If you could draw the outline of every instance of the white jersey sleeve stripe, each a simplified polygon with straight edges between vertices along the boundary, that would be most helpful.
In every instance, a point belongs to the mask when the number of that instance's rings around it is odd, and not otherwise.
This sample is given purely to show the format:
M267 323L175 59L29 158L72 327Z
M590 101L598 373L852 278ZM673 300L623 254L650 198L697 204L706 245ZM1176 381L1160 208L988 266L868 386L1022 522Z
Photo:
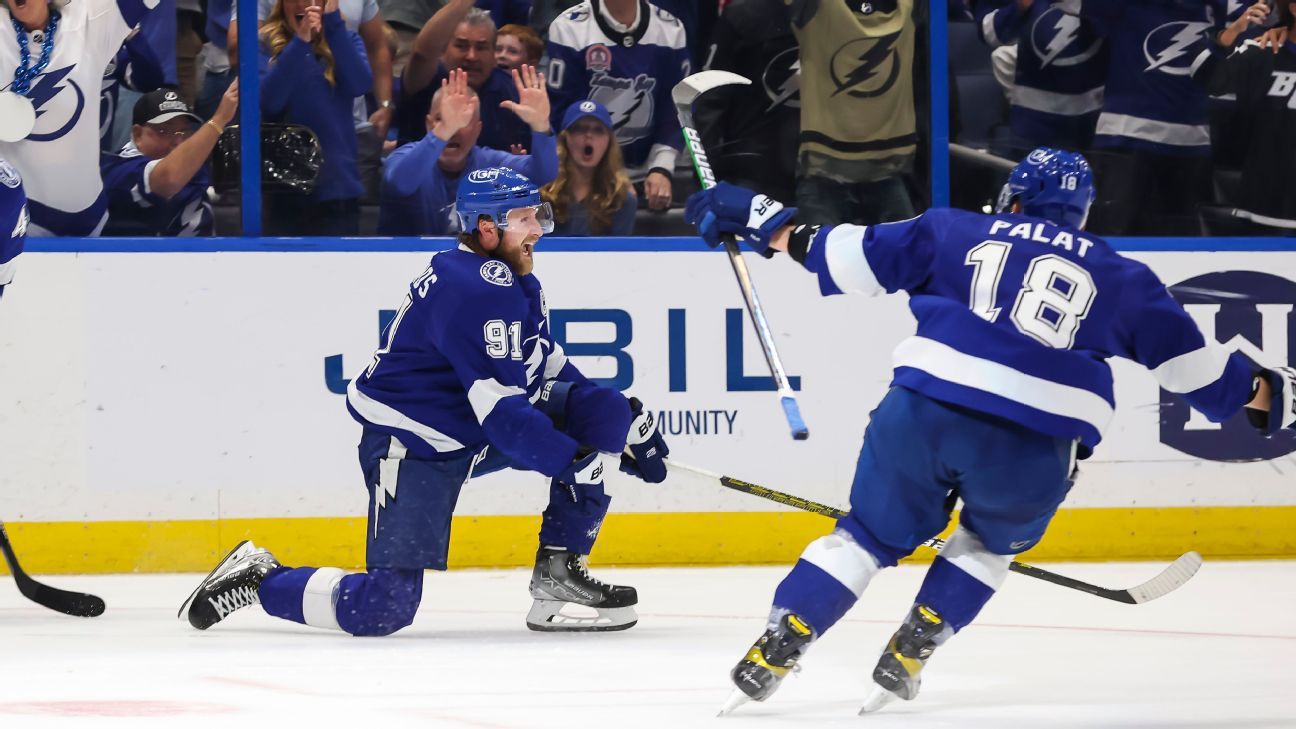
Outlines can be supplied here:
M1231 353L1222 346L1213 342L1208 342L1203 347L1168 360L1153 370L1153 374L1164 389L1177 394L1189 393L1207 386L1219 380L1223 376Z
M391 407L367 396L357 388L355 378L348 386L348 402L355 411L368 422L378 425L407 431L419 437L439 452L446 452L463 449L466 445L431 427L410 418Z
M976 534L959 525L953 533L940 553L941 557L975 579L993 590L997 590L1001 585L1009 570L1009 563L1013 560L1012 555L1000 555L990 552L984 545Z
M546 361L543 376L545 381L551 380L558 376L560 372L566 364L568 359L561 345L555 341L553 344L553 350L549 355Z
M1003 41L998 36L995 27L995 19L998 13L1003 10L988 13L984 16L981 23L981 28L984 39L987 44L991 46L996 47L1004 45Z
M863 243L866 226L843 224L835 227L830 230L823 244L825 260L828 268L829 275L840 290L846 293L858 293L872 296L884 292L883 288L878 281L864 254Z
M1114 416L1114 407L1100 396L1085 389L1062 384L1028 374L996 362L966 354L936 340L915 336L904 340L894 351L894 366L918 369L938 379L998 396L1040 411L1085 422L1102 434Z
M506 386L493 378L476 380L467 393L470 404L479 423L483 423L494 409L499 401L509 396L526 395L526 391L522 388L514 386Z

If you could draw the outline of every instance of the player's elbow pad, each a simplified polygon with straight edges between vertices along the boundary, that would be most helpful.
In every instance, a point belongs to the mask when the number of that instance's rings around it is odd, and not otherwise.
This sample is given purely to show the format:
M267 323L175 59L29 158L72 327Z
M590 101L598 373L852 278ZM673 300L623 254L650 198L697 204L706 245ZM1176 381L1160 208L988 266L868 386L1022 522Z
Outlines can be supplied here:
M563 471L571 462L579 446L576 441L555 428L549 417L534 407L523 397L512 397L505 400L521 402L502 402L481 422L489 443L506 455L514 468L538 471L547 476L554 476Z

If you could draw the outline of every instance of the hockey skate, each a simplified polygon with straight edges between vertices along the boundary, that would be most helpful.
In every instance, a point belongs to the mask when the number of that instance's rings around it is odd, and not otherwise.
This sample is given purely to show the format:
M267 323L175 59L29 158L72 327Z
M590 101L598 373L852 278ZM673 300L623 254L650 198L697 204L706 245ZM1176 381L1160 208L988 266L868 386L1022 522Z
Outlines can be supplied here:
M587 570L586 557L561 548L542 546L538 551L530 585L530 594L535 599L526 619L527 625L531 630L552 632L607 631L625 630L637 624L637 615L633 607L637 604L637 591L632 587L606 584L592 577ZM582 608L594 611L594 615L576 615ZM569 606L579 606L576 611L562 612Z
M934 611L924 605L915 605L906 620L892 637L873 671L874 686L860 711L861 715L876 711L895 699L912 700L917 696L921 682L921 671L936 648L954 635L954 630Z
M807 622L796 614L788 613L781 618L776 629L767 630L750 649L746 655L731 671L731 677L736 687L718 714L722 716L750 700L763 701L773 694L786 676L797 668L797 662L814 639L814 632Z
M250 541L243 541L228 554L199 585L180 608L177 619L186 619L195 629L204 630L219 622L238 609L260 603L258 589L267 573L281 565L269 552L256 546Z

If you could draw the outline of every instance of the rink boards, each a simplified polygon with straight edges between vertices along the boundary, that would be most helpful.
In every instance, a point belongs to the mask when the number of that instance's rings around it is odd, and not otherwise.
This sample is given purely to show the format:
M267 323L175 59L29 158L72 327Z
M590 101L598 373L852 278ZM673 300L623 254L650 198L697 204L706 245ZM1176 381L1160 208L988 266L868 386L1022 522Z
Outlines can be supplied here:
M362 564L366 495L354 456L359 429L344 408L345 380L367 364L409 281L422 272L438 241L216 242L200 253L159 249L155 243L33 243L0 307L0 512L33 572L200 570L243 535L253 535L290 563ZM748 258L812 436L806 442L792 442L724 255L694 251L689 240L541 244L537 272L546 289L554 332L585 372L639 397L660 415L675 460L843 507L868 412L888 387L891 348L914 328L903 296L820 298L813 277L786 261ZM1115 361L1118 409L1105 440L1032 560L1167 557L1191 548L1216 556L1296 556L1296 540L1288 527L1296 516L1296 439L1261 442L1237 420L1217 429L1157 386L1145 370ZM832 523L683 475L653 487L615 474L608 481L614 504L594 559L617 564L767 563L788 561ZM1134 252L1172 286L1205 331L1267 364L1296 361L1296 255L1291 252L1166 252ZM454 528L452 563L463 567L529 564L548 486L537 474L507 473L480 479L465 489Z

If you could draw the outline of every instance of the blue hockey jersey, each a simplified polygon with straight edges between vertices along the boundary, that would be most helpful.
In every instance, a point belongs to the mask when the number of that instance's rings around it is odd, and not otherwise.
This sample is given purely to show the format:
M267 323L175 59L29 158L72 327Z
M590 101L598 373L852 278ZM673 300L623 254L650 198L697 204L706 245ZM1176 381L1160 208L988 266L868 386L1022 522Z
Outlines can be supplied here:
M1191 79L1192 69L1206 59L1215 34L1222 28L1229 14L1227 0L1060 0L1059 7L1080 15L1108 40L1111 56L1103 109L1098 121L1096 143L1099 147L1142 148L1164 154L1205 155L1210 151L1210 133L1206 93Z
M1088 149L1092 143L1094 131L1103 102L1103 92L1108 70L1108 53L1103 39L1085 19L1067 13L1050 2L1038 1L1023 13L1015 0L988 0L976 4L975 13L982 39L991 46L1014 45L1017 49L1015 76L1011 99L1010 123L1014 135L1028 146L1045 146L1067 149Z
M604 16L600 0L585 0L563 12L550 26L546 48L548 85L550 89L553 127L560 128L563 115L572 103L589 98L604 105L610 112L616 136L632 174L643 173L655 166L672 170L678 151L682 146L682 134L671 97L672 88L691 71L683 25L667 12L643 0L639 0L639 24L627 33L616 30Z
M28 219L26 200L21 178L17 170L0 157L0 293L3 293L4 287L12 282L17 264L17 257L23 250L27 231Z
M206 168L200 168L184 187L170 198L161 197L151 189L149 182L151 172L160 161L143 156L131 142L116 155L106 154L101 157L101 170L109 204L109 224L114 234L132 234L154 236L209 236L213 234L213 211L205 193L210 183Z
M383 343L364 372L350 382L347 399L348 409L361 424L399 438L413 457L435 460L460 456L489 445L503 452L514 466L554 476L571 464L580 444L555 428L549 417L535 407L546 381L553 379L582 384L588 383L551 337L543 289L535 275L516 277L506 264L462 248L434 254L428 268L411 283L409 293L385 333Z
M1163 388L1180 395L1214 422L1222 421L1240 409L1250 396L1250 367L1242 356L1205 337L1148 266L1121 256L1102 239L1071 228L1020 215L987 215L935 208L912 220L868 227L844 225L819 230L812 241L804 265L817 274L822 294L908 291L918 331L894 350L894 384L939 400L1012 420L1054 437L1077 438L1088 448L1097 445L1115 412L1112 375L1106 359L1117 355L1149 367Z

